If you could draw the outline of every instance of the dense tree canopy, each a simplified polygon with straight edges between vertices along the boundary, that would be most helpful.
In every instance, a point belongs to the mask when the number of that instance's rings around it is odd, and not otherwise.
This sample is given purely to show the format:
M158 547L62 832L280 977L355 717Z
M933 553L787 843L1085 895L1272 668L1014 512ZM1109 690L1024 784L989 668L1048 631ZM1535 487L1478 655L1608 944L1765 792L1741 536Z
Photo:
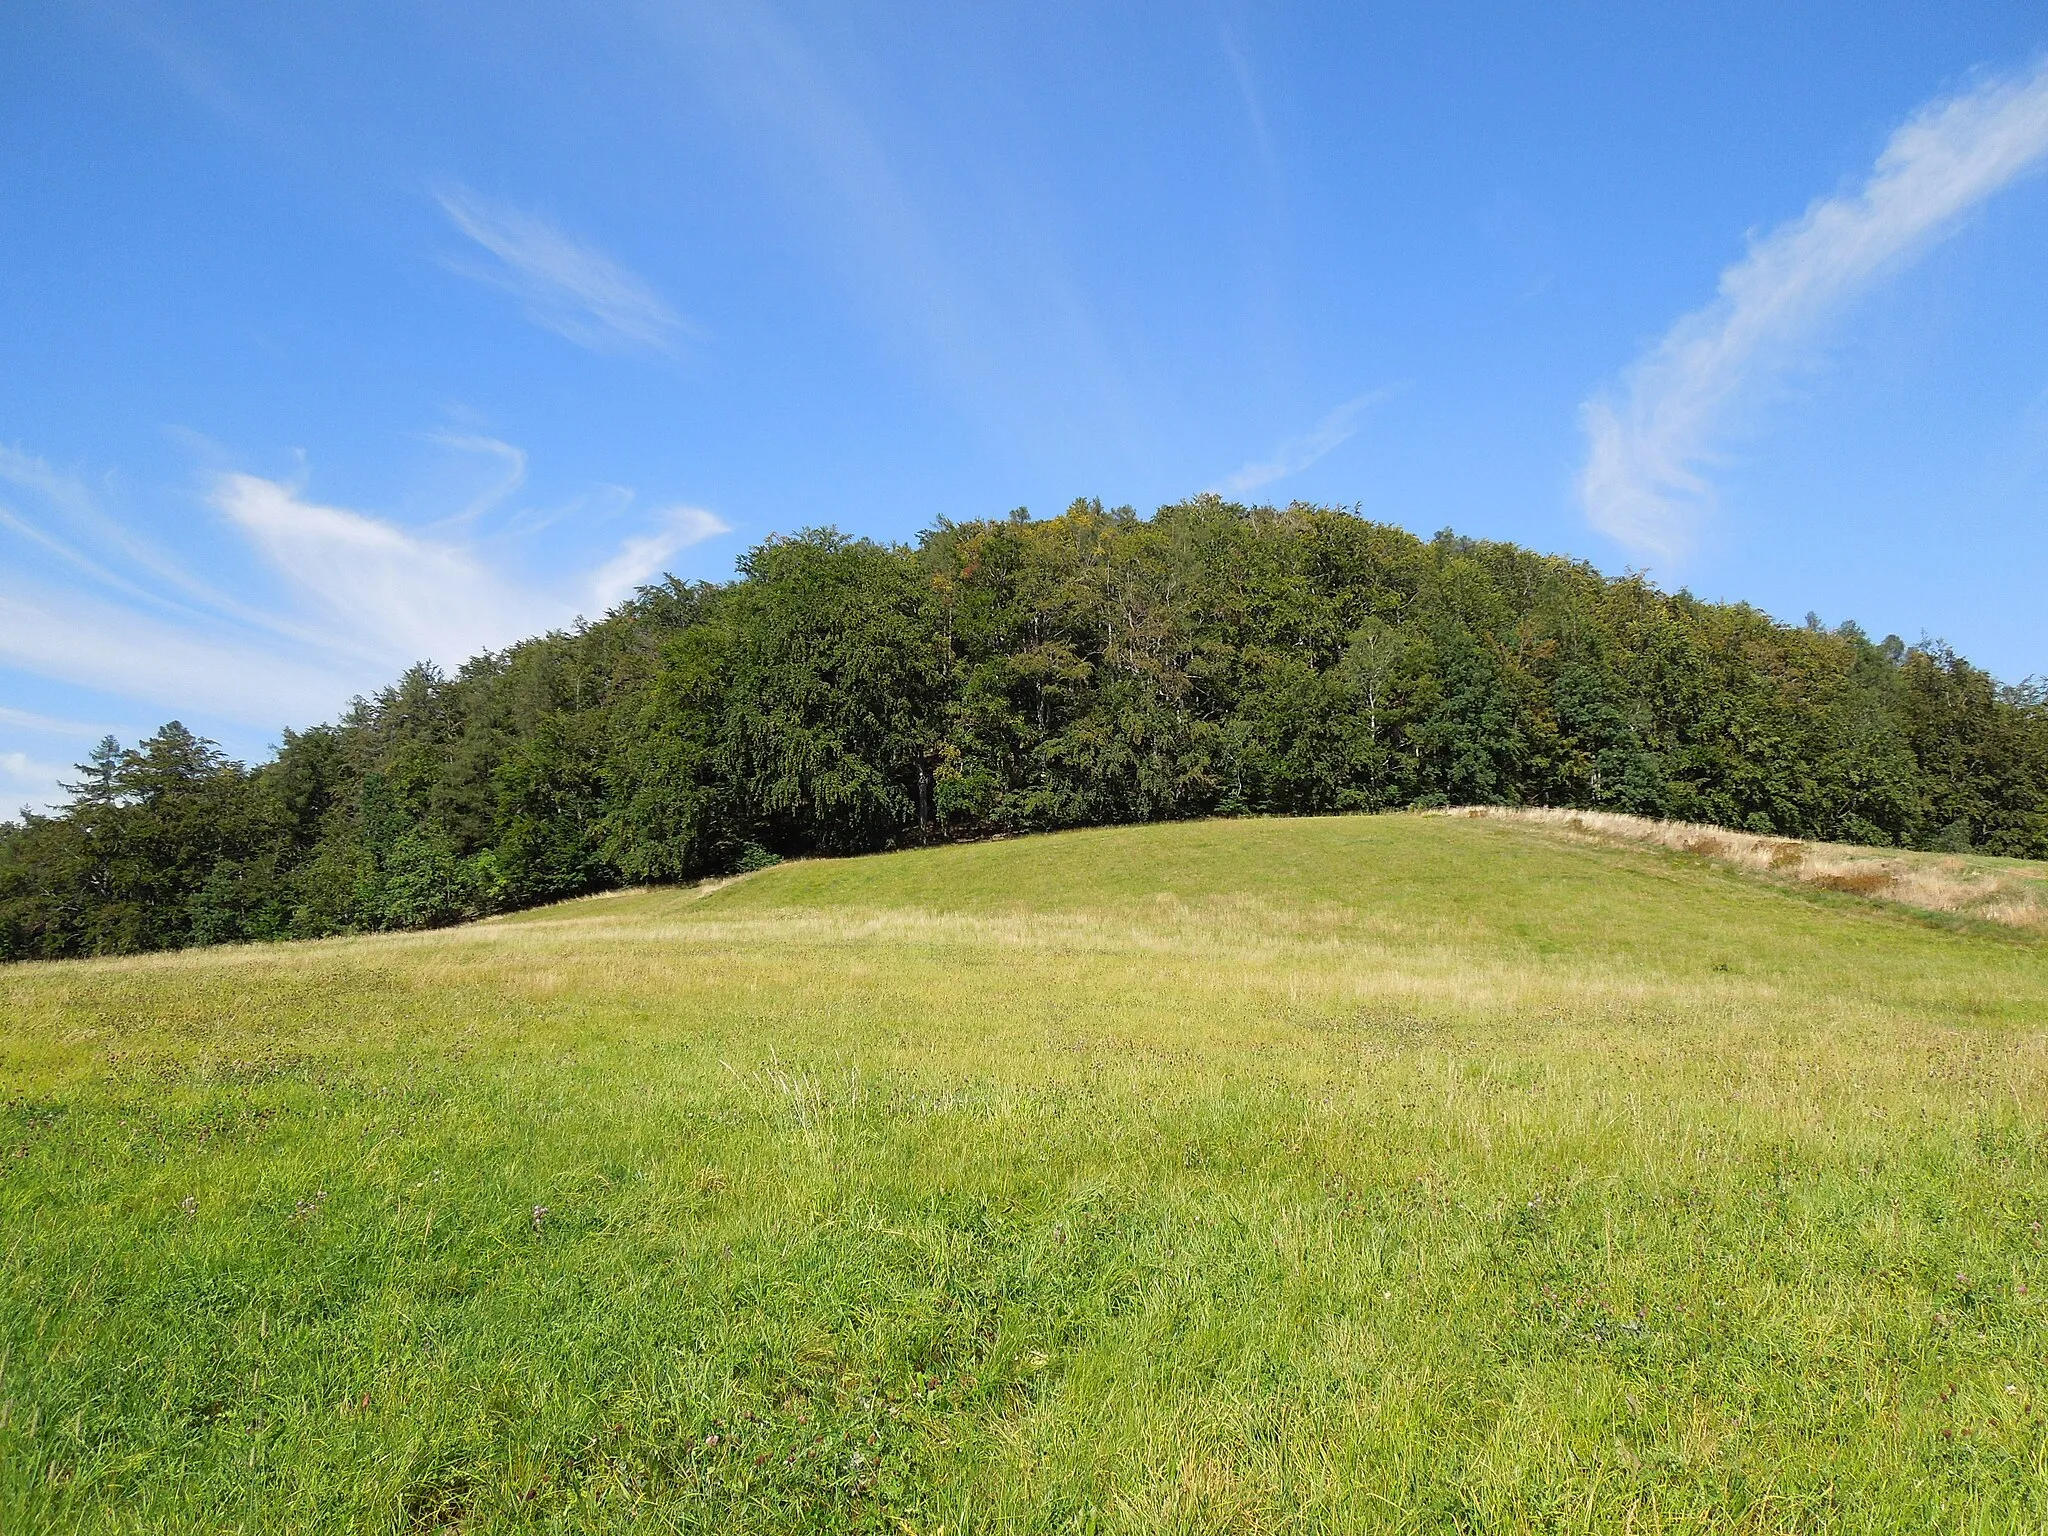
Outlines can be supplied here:
M1082 501L1057 518L941 523L908 548L815 531L759 546L730 584L652 586L601 621L476 658L452 678L419 666L333 724L286 734L274 760L248 770L175 722L130 750L109 739L92 754L64 812L0 826L0 957L63 956L442 923L629 882L682 880L803 853L847 853L996 832L1218 815L1319 812L1476 802L1589 806L1834 840L2048 857L2048 701L2037 688L2002 686L1940 644L1873 643L1855 625L1788 627L1745 605L1711 604L1514 546L1441 535L1431 541L1333 509L1248 509L1207 496L1142 518Z

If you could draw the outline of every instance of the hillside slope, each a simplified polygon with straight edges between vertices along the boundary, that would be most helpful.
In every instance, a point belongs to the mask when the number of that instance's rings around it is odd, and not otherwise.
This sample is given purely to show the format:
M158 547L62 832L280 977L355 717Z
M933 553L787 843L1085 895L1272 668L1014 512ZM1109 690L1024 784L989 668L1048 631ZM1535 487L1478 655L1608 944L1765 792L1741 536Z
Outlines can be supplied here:
M755 547L728 584L650 586L597 623L472 659L452 678L418 666L332 724L285 734L275 759L247 769L175 721L128 749L109 737L88 755L62 813L0 823L0 962L134 953L210 943L428 928L630 885L700 880L782 858L855 854L1004 835L1242 815L1302 815L1472 804L1582 808L1905 849L2048 861L2048 690L2001 684L1941 644L1872 639L1854 624L1786 626L1746 603L1712 603L1517 546L1442 533L1432 540L1331 507L1247 507L1204 495L1144 518L1081 501L1053 520L940 521L909 546L883 546L820 528Z
M778 867L717 887L621 893L437 932L8 969L0 987L0 1529L1393 1530L2023 1529L2045 1522L2048 945L2028 935L1779 883L1661 849L1572 841L1515 822L1392 816L1210 822L1084 832Z
M1544 829L1564 838L1653 846L1687 854L1790 883L1857 894L1929 912L1942 913L2048 934L2048 863L2034 860L1909 850L1867 845L1816 843L1699 824L1561 808L1470 806L1442 811L1436 814L1506 820Z

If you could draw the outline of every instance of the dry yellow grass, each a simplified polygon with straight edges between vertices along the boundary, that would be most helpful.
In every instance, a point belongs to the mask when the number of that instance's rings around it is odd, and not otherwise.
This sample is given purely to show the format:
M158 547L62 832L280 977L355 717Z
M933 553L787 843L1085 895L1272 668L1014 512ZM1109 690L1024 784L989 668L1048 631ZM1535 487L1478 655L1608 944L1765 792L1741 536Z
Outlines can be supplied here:
M1955 914L2016 928L2048 932L2048 865L2026 860L1921 852L1805 841L1708 825L1585 810L1478 806L1457 808L1438 814L1519 822L1568 836L1621 844L1648 845L1705 858L1762 875L1935 912Z

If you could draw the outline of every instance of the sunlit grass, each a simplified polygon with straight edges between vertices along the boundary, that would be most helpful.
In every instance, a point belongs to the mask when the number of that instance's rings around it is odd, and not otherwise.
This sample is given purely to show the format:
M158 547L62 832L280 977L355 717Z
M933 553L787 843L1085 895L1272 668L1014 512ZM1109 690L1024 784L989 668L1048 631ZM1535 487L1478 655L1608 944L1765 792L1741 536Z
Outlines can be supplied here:
M1510 823L1395 817L1123 829L777 868L715 890L625 893L440 933L16 969L1 974L0 1529L1385 1530L2032 1530L2048 1523L2044 1111L2048 1067L2048 946L2019 933L1767 881L1681 853L1571 841Z
M1824 843L1621 814L1556 808L1473 806L1437 812L1441 815L1509 820L1567 837L1663 847L1777 879L2040 932L2048 932L2048 864L2037 860Z

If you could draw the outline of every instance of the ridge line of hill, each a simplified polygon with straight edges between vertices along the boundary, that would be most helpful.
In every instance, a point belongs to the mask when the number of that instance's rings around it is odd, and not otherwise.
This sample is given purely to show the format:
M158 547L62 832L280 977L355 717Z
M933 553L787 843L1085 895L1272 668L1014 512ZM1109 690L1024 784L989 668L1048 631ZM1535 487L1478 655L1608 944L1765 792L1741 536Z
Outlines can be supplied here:
M1716 604L1505 543L1411 533L1328 507L1253 508L1206 496L1141 517L1082 500L1057 518L938 522L910 545L886 545L821 528L762 543L724 585L664 580L596 622L474 658L452 677L422 664L330 725L286 733L274 759L247 769L175 721L133 748L107 738L91 755L64 811L0 826L0 959L126 952L226 941L437 925L614 887L736 873L793 855L848 853L994 833L1243 814L1302 814L1475 804L1580 810L1722 826L1744 836L2037 859L2048 857L2048 699L2036 684L2005 686L1937 642L1874 641L1854 624L1785 626L1747 604Z

